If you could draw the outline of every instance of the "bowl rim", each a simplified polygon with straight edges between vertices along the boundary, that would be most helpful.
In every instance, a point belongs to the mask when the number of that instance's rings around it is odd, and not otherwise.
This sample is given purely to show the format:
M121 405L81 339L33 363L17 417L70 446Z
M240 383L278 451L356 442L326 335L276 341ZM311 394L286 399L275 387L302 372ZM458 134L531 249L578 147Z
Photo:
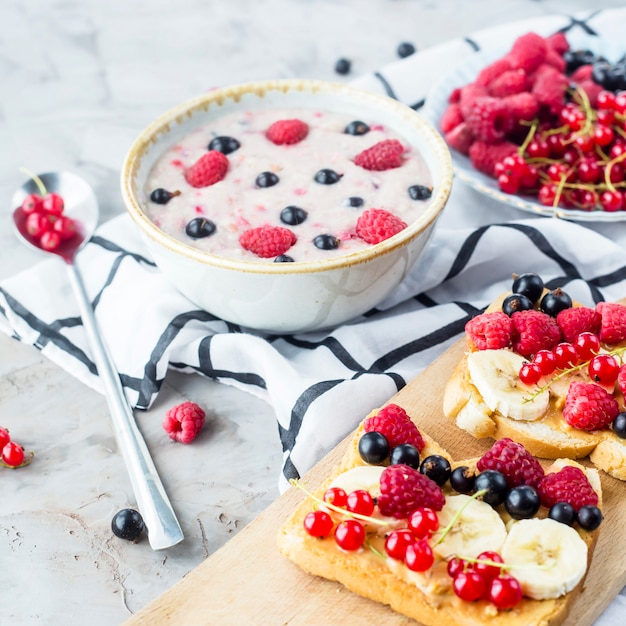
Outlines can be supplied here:
M122 165L120 182L123 201L128 212L143 234L167 250L201 264L256 274L295 274L325 271L361 264L381 255L385 255L405 245L428 229L441 213L450 195L454 174L451 154L445 141L430 122L410 107L392 98L347 85L327 81L308 79L277 79L242 83L215 89L176 105L162 114L145 127L130 146ZM313 94L323 92L367 101L404 121L408 120L420 130L438 161L440 176L433 196L424 212L399 233L382 242L354 252L325 259L302 261L295 263L273 263L235 259L213 254L182 242L167 234L153 223L142 209L135 190L134 181L143 156L155 141L155 137L167 134L171 126L180 123L203 110L208 112L212 105L219 105L228 100L236 102L245 94L254 93L260 97L269 92L286 92L299 91Z

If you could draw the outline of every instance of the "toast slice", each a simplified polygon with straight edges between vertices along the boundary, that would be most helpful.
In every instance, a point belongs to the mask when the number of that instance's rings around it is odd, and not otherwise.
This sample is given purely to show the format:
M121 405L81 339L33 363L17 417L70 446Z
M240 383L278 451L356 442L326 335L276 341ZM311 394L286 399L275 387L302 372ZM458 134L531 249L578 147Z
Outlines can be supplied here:
M445 502L437 515L440 526L426 541L433 549L433 563L423 571L411 570L401 558L387 556L386 539L395 532L405 532L409 522L402 516L386 516L382 514L381 486L371 479L371 473L389 471L389 458L379 467L366 463L359 453L359 442L367 429L368 419L379 414L375 410L358 427L342 461L321 485L303 501L280 530L277 540L280 552L308 573L341 583L348 589L364 597L390 606L393 610L427 626L454 626L557 625L564 620L574 599L582 588L599 529L585 530L576 523L571 527L547 518L548 508L542 505L530 519L516 520L509 515L505 504L490 506L479 497L457 493L447 480L441 489ZM556 532L569 534L565 543L572 552L572 534L584 548L582 554L584 574L544 600L525 596L511 608L500 608L488 599L465 601L453 591L453 579L448 573L448 563L455 556L469 558L472 554L461 554L463 550L477 552L504 541L503 552L514 527L525 536L527 523L542 525L541 534L550 526ZM345 486L349 489L367 489L375 496L377 504L367 519L382 520L382 526L363 521L366 531L365 539L357 550L346 550L339 547L334 536L337 525L352 514L335 512L324 503L324 494L333 486ZM424 445L420 453L422 461L431 455L442 456L450 462L450 468L464 467L465 476L481 475L477 467L479 459L453 461L440 445L422 432ZM598 508L603 503L598 471L567 459L556 460L545 472L557 473L569 464L579 469L592 493L596 494ZM305 516L319 510L329 512L333 520L333 529L323 536L312 536L305 528ZM523 577L533 579L533 562L524 575L525 566L519 566ZM550 565L543 563L537 571L550 571ZM536 590L529 589L530 595L539 595ZM361 480L356 476L366 474L368 478ZM455 522L454 514L461 511Z
M557 370L552 374L544 376L534 385L524 385L519 379L520 364L533 359L532 355L518 355L512 347L490 350L479 350L468 333L466 352L452 373L444 392L443 411L447 417L455 420L457 426L477 438L500 438L509 437L521 443L535 456L548 459L560 458L581 459L588 456L594 465L619 480L626 480L626 440L618 435L609 423L600 428L590 429L578 428L568 424L562 415L572 383L581 382L588 384L593 382L588 372L587 361L582 361L568 372ZM601 351L616 355L618 362L623 363L625 343L622 339L621 343L601 344ZM624 397L618 383L602 387L612 396L620 412L624 412ZM484 313L491 313L502 310L502 303L507 294L503 294Z

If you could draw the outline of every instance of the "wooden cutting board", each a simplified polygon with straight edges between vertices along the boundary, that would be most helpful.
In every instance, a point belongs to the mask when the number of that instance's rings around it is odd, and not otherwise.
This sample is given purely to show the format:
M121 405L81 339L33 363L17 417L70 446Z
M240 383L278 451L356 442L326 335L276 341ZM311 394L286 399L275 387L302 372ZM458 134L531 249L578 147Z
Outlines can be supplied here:
M352 626L415 626L416 622L397 614L387 607L355 595L339 584L306 574L279 553L275 540L279 528L304 497L300 490L290 489L232 539L178 583L127 621L127 625L200 625L283 624L309 626L313 624ZM626 484L602 474L605 518L583 591L576 601L565 626L590 626L626 583L626 542L623 537L626 526ZM453 368L463 353L464 343L460 340L390 400L404 407L420 427L444 446L454 458L463 459L480 455L490 447L492 440L477 441L442 416L443 389ZM311 489L320 484L342 457L349 436L314 467L303 479Z

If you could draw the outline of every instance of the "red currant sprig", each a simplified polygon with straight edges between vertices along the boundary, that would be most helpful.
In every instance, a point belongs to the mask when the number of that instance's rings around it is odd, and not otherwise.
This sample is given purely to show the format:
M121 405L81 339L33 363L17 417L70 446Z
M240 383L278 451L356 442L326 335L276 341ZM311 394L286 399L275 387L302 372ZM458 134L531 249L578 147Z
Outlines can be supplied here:
M0 427L0 465L10 469L14 469L28 465L32 460L35 454L31 451L27 457L23 447L11 439L9 432L6 428Z

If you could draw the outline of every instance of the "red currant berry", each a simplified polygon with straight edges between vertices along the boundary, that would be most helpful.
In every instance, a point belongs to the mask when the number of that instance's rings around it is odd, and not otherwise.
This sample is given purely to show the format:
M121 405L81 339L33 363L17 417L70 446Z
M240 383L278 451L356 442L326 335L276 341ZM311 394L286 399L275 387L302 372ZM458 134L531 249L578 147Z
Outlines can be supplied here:
M624 144L616 143L610 148L609 152L609 156L611 159L615 159L619 157L625 152L626 152L626 147Z
M614 133L613 129L609 126L603 125L597 125L593 132L593 136L596 144L602 147L609 145L614 139Z
M485 595L487 588L485 579L479 574L473 571L462 571L453 579L453 589L455 594L464 601L475 601L480 599Z
M0 427L0 450L4 448L5 445L11 441L11 438L8 430L4 428Z
M591 359L588 366L588 372L591 379L598 384L607 386L614 385L617 379L620 367L620 366L614 356L606 354L598 354Z
M348 495L346 505L347 510L365 516L370 516L374 510L375 504L371 494L365 490L355 490Z
M600 342L598 337L594 333L588 332L583 332L578 335L574 342L577 351L580 359L583 361L589 360L600 351Z
M417 538L422 539L428 537L438 530L439 526L439 520L435 511L427 507L420 507L412 512L409 517L407 523L409 528Z
M27 233L32 237L36 239L40 238L42 234L51 228L51 225L46 215L40 212L33 212L27 216L25 225Z
M361 547L365 538L365 531L363 525L357 521L352 519L348 519L338 524L335 530L335 541L339 547L347 551L356 551Z
M550 154L550 148L548 144L545 140L540 138L537 138L531 141L526 150L526 152L529 158L546 159Z
M306 532L313 537L325 537L332 531L333 525L333 521L331 517L327 512L320 510L308 512L303 521L303 525Z
M623 91L615 96L613 108L618 114L623 115L626 113L626 95Z
M577 174L580 181L584 183L594 183L599 180L602 173L600 165L596 159L587 157L582 159L579 163L577 169Z
M55 193L49 193L43 197L42 204L43 210L54 215L62 215L64 208L64 202L63 198L59 195Z
M54 222L53 229L54 231L59 233L61 240L65 240L69 239L74 236L77 231L76 222L72 218L65 216L61 216Z
M330 487L324 492L323 500L328 503L342 508L346 506L347 502L347 496L346 492L342 488L336 487Z
M576 136L575 141L576 146L581 152L586 153L591 152L594 148L595 143L594 140L594 136L587 134L584 134Z
M576 349L573 344L567 343L558 343L553 349L554 357L555 355L557 369L562 370L568 369L577 364L579 358Z
M598 206L599 202L598 196L596 191L589 189L578 189L578 203L581 209L589 211L594 210Z
M565 152L567 148L567 143L570 138L566 135L551 134L546 139L550 149L550 154L554 157L558 158L562 157Z
M538 194L538 199L541 204L545 206L553 206L555 203L557 195L557 191L555 186L551 184L545 184L540 187Z
M497 178L499 187L504 193L511 194L516 194L519 190L519 180L512 175L504 173Z
M407 547L405 557L405 563L408 568L413 571L422 572L428 570L434 564L434 555L432 549L425 539L421 539Z
M556 358L553 352L549 350L539 350L534 356L533 361L539 368L543 376L549 375L553 373L557 366Z
M462 559L458 557L454 557L447 563L447 571L448 575L452 578L456 578L459 574L465 570L466 562Z
M486 580L490 580L500 575L502 571L501 567L491 564L488 562L499 563L503 563L504 561L499 553L492 551L485 551L478 555L477 560L473 565L473 570L483 576Z
M385 541L385 550L388 556L399 561L404 561L406 553L407 547L415 542L415 538L411 531L407 529L400 529L391 532L387 537Z
M42 210L42 198L37 194L28 194L21 204L22 211L26 214L30 214L34 212Z
M598 94L597 99L596 105L599 110L613 110L615 105L615 95L612 91L603 90Z
M615 212L621 209L623 202L623 197L622 193L618 190L613 191L609 190L605 190L600 196L600 203L603 209L607 212Z
M521 600L523 595L521 585L517 579L507 574L504 574L491 580L489 588L489 600L495 604L497 608L502 610L514 608Z
M1 458L4 463L12 468L19 467L23 463L25 456L24 449L18 444L12 441L11 441L2 448Z
M49 251L53 251L59 248L61 241L61 235L57 232L53 230L49 230L41 234L40 238L39 243L42 249Z
M519 374L520 381L526 385L533 385L539 382L543 374L540 367L534 362L530 363L527 362L522 365L520 369Z
M609 126L613 125L615 121L615 112L611 110L598 110L596 115L596 119L597 123L602 125Z

